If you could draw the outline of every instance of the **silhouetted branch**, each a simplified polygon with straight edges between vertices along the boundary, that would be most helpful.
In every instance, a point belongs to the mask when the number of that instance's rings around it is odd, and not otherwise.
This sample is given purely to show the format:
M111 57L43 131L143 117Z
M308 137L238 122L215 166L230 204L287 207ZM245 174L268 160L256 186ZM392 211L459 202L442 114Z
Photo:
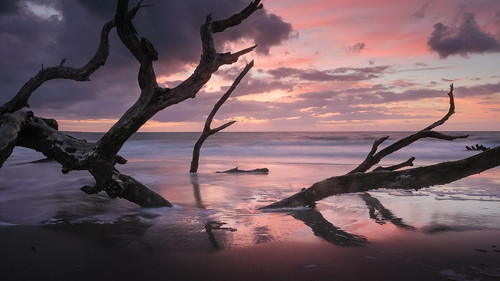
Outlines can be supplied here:
M215 115L219 109L223 104L229 97L236 88L243 78L253 66L255 62L251 61L242 71L234 81L230 87L214 106L207 118L202 133L197 141L194 146L193 151L192 159L190 169L190 173L197 173L198 168L199 164L199 159L201 147L206 139L210 136L228 127L236 122L234 120L226 123L214 129L211 129L211 124Z
M94 186L86 186L81 189L87 193L106 192L111 198L120 197L146 207L172 206L169 202L131 177L121 174L114 166L118 163L124 164L126 160L117 155L125 142L143 125L162 109L192 97L210 80L211 76L220 66L234 63L241 56L254 50L255 46L232 53L216 53L212 28L214 22L217 33L238 24L259 9L258 1L252 3L242 11L227 20L213 22L210 15L199 31L203 47L202 57L193 74L178 86L172 89L159 87L157 82L153 64L158 58L158 54L152 42L144 37L139 37L132 20L140 9L146 6L140 2L129 11L128 0L119 0L114 18L106 23L102 28L99 46L93 58L81 68L66 67L66 59L62 59L58 66L44 67L22 87L16 96L0 108L0 132L2 136L0 143L0 166L6 161L15 145L24 146L41 152L47 157L61 163L63 174L73 170L88 170L93 176L96 182ZM39 118L30 113L16 112L22 108L28 106L28 101L32 93L46 81L58 78L80 81L89 81L91 74L104 65L109 55L109 45L108 34L115 25L120 39L140 64L138 72L139 98L108 131L101 139L94 143L90 143L69 136L57 131L57 124L56 120ZM220 130L230 125L230 123L218 127L214 131Z
M304 206L314 206L315 202L330 196L347 193L352 193L373 190L381 188L392 189L413 189L417 190L429 186L446 184L471 175L476 174L500 165L500 146L464 159L455 161L443 162L438 164L398 171L375 171L367 173L360 173L348 174L341 176L332 177L316 183L310 187L285 199L263 207L260 209L267 209L284 208Z
M373 145L372 149L363 162L357 167L348 173L365 172L375 165L379 163L381 159L423 138L436 138L450 141L459 138L467 138L467 135L452 136L432 131L431 130L447 121L451 115L455 112L454 98L453 93L453 84L451 84L449 93L448 94L450 102L449 112L441 119L420 131L402 139L394 143L375 154L376 151L381 143L388 139L390 137L386 137L376 140Z
M411 157L411 158L404 162L399 164L387 167L378 167L373 170L375 171L379 171L383 170L392 171L397 170L401 168L406 167L413 166L413 162L415 159L415 157Z

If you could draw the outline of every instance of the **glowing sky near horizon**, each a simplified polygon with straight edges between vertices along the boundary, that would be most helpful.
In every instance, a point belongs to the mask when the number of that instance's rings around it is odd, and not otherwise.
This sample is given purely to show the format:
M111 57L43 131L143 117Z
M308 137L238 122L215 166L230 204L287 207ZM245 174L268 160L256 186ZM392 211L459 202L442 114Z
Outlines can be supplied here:
M320 131L419 130L440 118L448 111L447 93L451 82L455 84L456 114L440 130L499 130L500 108L500 3L496 0L467 1L463 0L372 1L290 0L268 0L263 2L266 11L260 11L227 35L216 36L220 51L234 51L258 43L256 51L241 58L237 64L221 68L196 98L161 111L141 131L201 131L205 118L246 62L254 60L255 66L216 115L213 126L231 120L238 120L227 131ZM65 57L68 65L79 66L93 54L102 23L113 16L114 1L48 1L10 1L0 9L0 62L3 66L0 77L0 104L8 101L29 77L34 75L42 62L45 66L56 65ZM29 103L36 115L58 119L62 130L79 131L106 131L135 100L139 93L136 79L137 65L112 33L112 53L106 66L95 74L90 83L67 81L50 81L34 94ZM206 14L211 12L220 19L240 10L248 1L239 0L203 1L150 1L156 7L141 10L134 22L141 36L147 36L159 50L160 60L155 63L159 83L164 86L175 86L192 72L199 57L198 29ZM167 19L162 13L170 14L172 19Z

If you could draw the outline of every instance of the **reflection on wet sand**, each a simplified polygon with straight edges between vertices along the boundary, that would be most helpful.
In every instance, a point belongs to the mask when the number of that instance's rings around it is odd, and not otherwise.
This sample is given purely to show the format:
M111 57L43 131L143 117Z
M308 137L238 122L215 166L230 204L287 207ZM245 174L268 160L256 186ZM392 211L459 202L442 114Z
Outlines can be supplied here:
M327 241L332 244L342 246L361 246L367 244L367 240L365 237L348 233L337 227L325 219L321 213L313 209L307 209L305 210L298 210L290 213L290 215L299 220L303 221L306 225L310 227L315 235Z
M217 221L210 221L205 224L205 230L208 235L210 243L216 251L219 251L224 249L223 247L224 245L221 246L219 242L217 240L213 230L221 230L226 231L233 232L237 231L237 229L229 227L224 227L225 223Z
M190 173L191 182L193 186L194 194L194 195L196 202L197 207L201 209L205 209L206 208L203 203L202 200L200 191L200 187L197 173Z
M415 230L414 227L403 222L402 218L396 216L388 209L383 206L379 200L372 196L368 192L364 192L359 195L361 199L363 199L369 210L369 215L376 223L380 224L384 224L388 221L401 228L411 230Z

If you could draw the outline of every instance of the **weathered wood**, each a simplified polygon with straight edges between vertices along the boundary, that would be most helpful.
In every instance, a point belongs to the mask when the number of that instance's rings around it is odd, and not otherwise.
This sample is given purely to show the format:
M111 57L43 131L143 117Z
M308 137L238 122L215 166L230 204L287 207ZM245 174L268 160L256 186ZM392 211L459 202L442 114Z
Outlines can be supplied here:
M214 106L207 118L202 133L197 141L194 146L193 151L192 159L190 169L190 173L197 173L199 164L200 151L203 144L206 139L210 136L228 127L236 122L234 120L226 123L214 129L211 129L211 124L215 115L219 109L223 104L229 97L236 88L236 86L240 83L242 79L254 65L254 63L252 60L243 70L234 81L230 87Z
M115 19L118 32L123 43L137 59L141 66L138 77L141 93L139 98L133 106L128 110L124 114L99 141L97 149L98 153L107 157L113 157L133 134L152 117L158 112L169 106L179 103L189 98L194 98L199 90L210 80L212 75L220 66L235 63L240 56L252 51L256 46L251 47L235 53L217 53L214 42L211 26L213 21L209 15L200 30L202 45L202 54L201 59L193 74L173 89L158 87L152 63L156 58L154 48L149 41L148 48L140 48L141 42L148 39L143 38L138 39L135 29L130 27L130 17L123 12L128 5L128 0L120 0L118 3L119 7ZM243 9L240 16L247 18L257 9ZM229 27L233 26L231 22L222 23Z
M407 146L423 138L433 138L451 141L460 138L467 138L469 135L463 135L453 136L437 132L431 130L447 121L455 111L455 106L453 92L453 84L450 84L450 90L448 93L450 105L447 113L444 117L425 128L417 132L398 141L376 153L377 149L383 142L389 138L389 136L384 137L377 140L374 143L371 150L363 162L349 173L365 172L378 163L386 156Z
M21 111L17 111L11 114L11 113L0 114L0 168L2 167L4 162L8 159L17 143L19 135L28 117L29 113Z
M440 133L431 130L447 121L455 111L455 107L452 83L448 93L450 105L447 114L442 118L420 131L398 141L376 153L379 146L390 137L387 136L376 140L364 161L354 169L343 176L332 177L314 184L310 188L305 188L300 192L273 204L261 208L263 209L305 206L314 206L315 202L333 195L366 191L381 188L417 189L429 186L448 183L500 165L500 159L498 159L500 147L495 152L452 162L445 162L430 166L398 171L394 170L413 165L414 157L402 163L388 167L380 167L369 173L364 173L378 163L382 158L411 144L420 139L429 137L446 140L453 140L459 138L467 138L468 135L453 136Z
M311 187L282 200L261 208L262 209L284 208L306 206L314 206L315 202L330 196L340 194L361 192L383 188L390 189L412 189L417 190L426 187L446 184L495 167L500 165L500 146L465 159L447 162L399 171L375 171L367 173L358 173L332 177L313 184Z
M48 158L61 162L63 174L73 170L88 170L96 180L95 186L86 186L81 189L87 193L106 192L111 198L120 197L145 207L153 207L172 206L169 202L131 177L120 173L114 166L118 163L123 165L127 161L117 154L125 142L143 125L160 110L193 97L210 79L212 74L221 66L231 64L237 61L239 57L253 50L255 46L233 53L217 53L212 32L220 32L229 27L237 25L263 6L257 1L251 3L239 13L224 21L212 21L210 15L201 28L200 35L203 47L202 59L192 75L178 86L172 89L159 87L152 63L158 59L158 53L151 42L146 37L139 38L132 22L138 11L148 5L142 5L142 1L129 10L128 0L118 0L115 18L105 23L102 29L99 46L93 58L81 68L65 67L66 59L63 59L59 65L42 69L22 87L18 93L11 100L0 107L0 167L10 155L14 146L24 146L41 152ZM24 107L28 107L28 101L35 90L48 80L57 79L68 79L78 81L89 81L91 75L105 63L109 55L109 33L115 26L122 42L140 64L138 75L138 83L141 91L138 99L99 141L91 143L71 137L58 131L56 120L39 118L30 113L19 111ZM221 130L225 126L220 126L217 130Z
M242 170L237 167L234 168L229 170L223 171L218 171L215 173L244 173L263 174L267 174L269 173L269 169L265 168L260 168L249 170Z

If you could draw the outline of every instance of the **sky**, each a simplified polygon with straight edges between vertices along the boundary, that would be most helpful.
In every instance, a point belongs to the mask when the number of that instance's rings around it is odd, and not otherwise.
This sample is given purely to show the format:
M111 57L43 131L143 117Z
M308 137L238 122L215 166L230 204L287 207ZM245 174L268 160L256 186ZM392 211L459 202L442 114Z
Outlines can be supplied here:
M447 131L500 130L500 3L496 0L355 0L346 1L325 0L263 0L264 7L240 25L215 36L218 52L236 51L257 44L255 51L240 58L238 63L222 67L213 76L211 81L194 98L160 111L140 131L201 131L206 118L216 101L222 96L246 63L254 59L255 65L215 116L213 127L232 120L238 121L226 131L333 131L420 130L447 114L449 104L447 94L451 82L455 87L456 114L437 130ZM10 100L27 80L44 67L58 65L64 58L67 66L80 67L92 57L96 49L102 25L113 17L116 2L111 0L0 0L0 105ZM106 131L137 99L140 91L137 82L138 64L122 44L114 30L110 33L111 53L106 65L93 74L90 82L55 80L47 82L32 95L29 108L38 116L57 119L63 131ZM249 0L146 0L142 3L153 5L139 11L134 21L138 35L149 38L159 52L159 60L154 63L159 85L173 88L190 75L198 63L201 53L199 28L210 12L214 19L224 19L248 5Z

